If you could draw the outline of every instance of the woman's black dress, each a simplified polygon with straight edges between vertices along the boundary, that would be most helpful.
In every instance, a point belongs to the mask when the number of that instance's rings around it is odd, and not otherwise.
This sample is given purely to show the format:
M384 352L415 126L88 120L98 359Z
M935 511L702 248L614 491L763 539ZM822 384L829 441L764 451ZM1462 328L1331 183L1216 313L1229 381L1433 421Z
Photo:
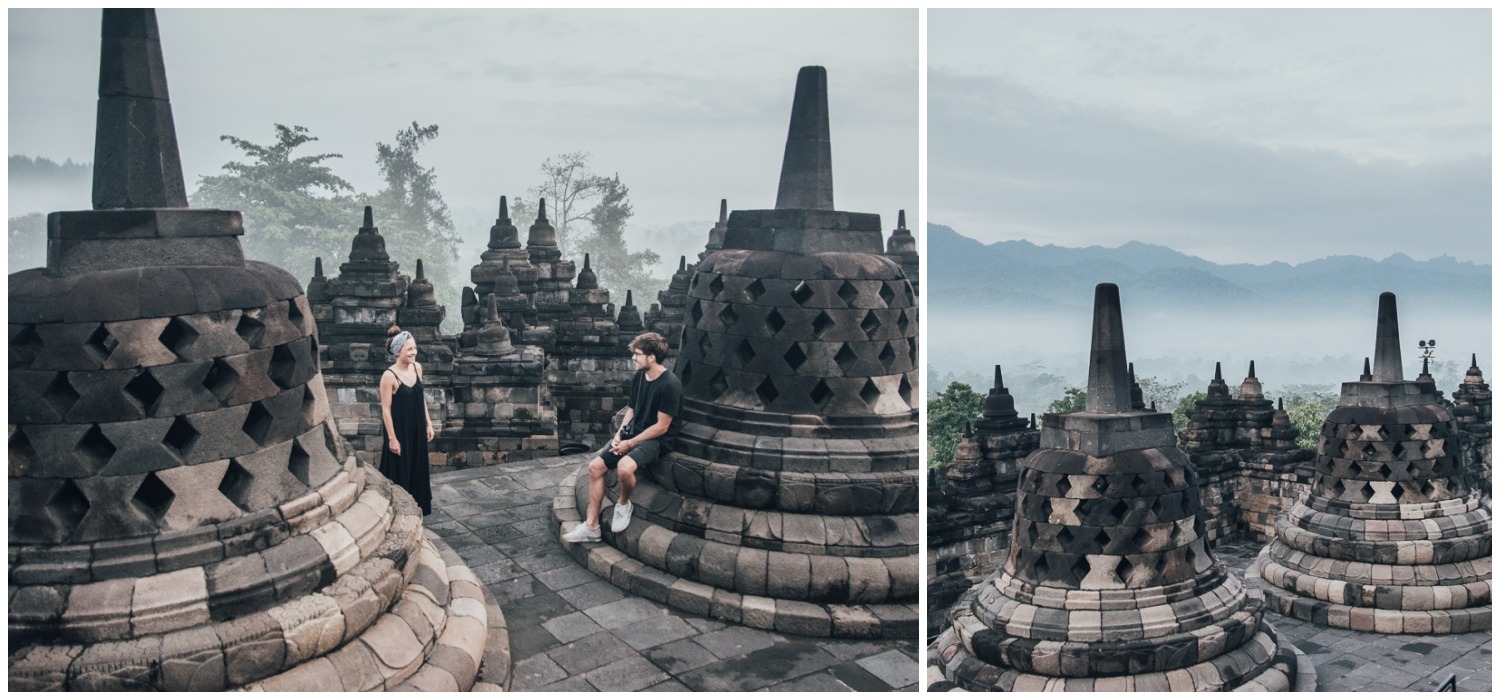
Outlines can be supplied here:
M383 433L381 462L379 468L381 473L413 496L425 516L431 513L431 496L424 396L420 377L413 386L407 386L397 377L398 386L391 400L391 422L401 447L401 456L390 451L389 436Z

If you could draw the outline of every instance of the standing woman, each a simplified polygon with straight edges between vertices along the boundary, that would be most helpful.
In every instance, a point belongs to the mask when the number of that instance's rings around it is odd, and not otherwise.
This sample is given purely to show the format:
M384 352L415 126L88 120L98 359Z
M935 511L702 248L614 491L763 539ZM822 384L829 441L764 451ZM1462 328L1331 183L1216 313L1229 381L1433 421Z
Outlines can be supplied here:
M388 332L388 349L395 357L395 363L382 374L379 385L385 438L380 466L381 473L413 496L425 516L431 513L431 493L429 477L428 444L434 435L422 387L422 368L416 361L416 342L410 333L392 325Z

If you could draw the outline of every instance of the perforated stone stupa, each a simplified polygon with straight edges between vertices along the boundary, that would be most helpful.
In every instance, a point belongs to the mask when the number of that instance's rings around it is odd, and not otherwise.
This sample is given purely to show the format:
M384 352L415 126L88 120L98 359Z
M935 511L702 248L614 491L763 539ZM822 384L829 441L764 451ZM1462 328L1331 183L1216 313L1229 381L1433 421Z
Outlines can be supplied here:
M503 684L509 663L504 641L487 651L504 621L473 574L453 554L442 555L424 536L416 503L353 455L339 436L324 395L312 312L295 278L277 267L243 259L239 212L187 209L155 15L152 10L104 10L93 210L50 214L48 266L9 276L9 690L469 690L479 676Z
M946 679L932 689L1004 690L1180 691L1313 689L1312 672L1299 668L1296 653L1263 618L1263 601L1228 572L1208 549L1194 470L1175 446L1170 414L1132 408L1118 289L1113 283L1097 287L1086 409L1079 413L1045 415L1040 449L1027 458L1021 470L1008 558L994 575L965 594L948 614L952 625L933 645L930 659Z
M1373 372L1342 386L1339 404L1324 421L1316 461L1316 473L1307 497L1277 519L1276 536L1249 569L1267 582L1270 602L1278 612L1328 626L1385 633L1424 634L1460 633L1491 628L1491 514L1460 461L1457 422L1430 379L1403 380L1395 295L1384 292L1379 301Z
M575 558L623 589L691 612L753 627L814 636L916 638L917 632L918 555L917 300L900 267L884 255L879 215L834 211L825 70L812 66L799 72L776 209L731 213L720 249L704 258L693 274L684 342L675 370L685 388L678 449L646 472L633 496L635 514L630 528L598 545L565 545ZM564 530L579 522L588 500L586 468L563 482L554 511Z

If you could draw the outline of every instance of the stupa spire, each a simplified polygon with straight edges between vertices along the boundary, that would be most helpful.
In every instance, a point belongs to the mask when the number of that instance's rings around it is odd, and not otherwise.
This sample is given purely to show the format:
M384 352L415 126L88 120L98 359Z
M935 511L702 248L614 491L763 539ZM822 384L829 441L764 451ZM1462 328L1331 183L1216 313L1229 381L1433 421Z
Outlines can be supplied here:
M1379 300L1373 381L1382 382L1403 382L1403 376L1396 299L1394 293L1386 292L1380 295Z
M831 164L831 145L829 130L826 69L820 66L807 66L799 70L784 156L776 205L776 209L799 209L834 210Z
M107 9L103 11L92 196L94 209L188 208L188 204L172 114L156 17L153 9Z
M1096 286L1086 413L1121 413L1130 411L1132 406L1130 384L1127 368L1119 290L1114 283L1102 283Z

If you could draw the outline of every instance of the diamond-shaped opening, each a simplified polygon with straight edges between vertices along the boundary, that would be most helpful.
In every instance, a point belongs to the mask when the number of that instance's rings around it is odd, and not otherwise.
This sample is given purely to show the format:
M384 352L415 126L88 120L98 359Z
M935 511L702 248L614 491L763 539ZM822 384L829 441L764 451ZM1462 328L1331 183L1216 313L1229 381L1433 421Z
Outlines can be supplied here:
M152 375L149 370L144 370L124 386L124 391L141 405L147 415L151 415L158 400L164 392L164 388Z
M33 325L26 325L11 341L9 366L13 369L26 367L44 350L44 344Z
M255 402L251 407L241 429L258 444L263 443L274 421L273 416L260 402Z
M168 446L180 456L185 456L192 448L199 436L198 432L184 416L178 416L165 435L162 441L164 445Z
M702 300L694 300L690 313L691 319L694 326L696 326L701 320L703 315L702 308Z
M65 418L72 407L80 397L79 393L74 389L69 381L67 372L59 372L48 386L43 397L59 416Z
M159 524L176 496L173 492L155 473L148 473L132 497L132 503L142 512L155 523Z
M1365 443L1361 450L1361 454L1367 459L1375 456L1377 450L1372 443Z
M835 326L835 321L825 312L820 312L818 316L813 320L812 327L815 338L820 339L831 329Z
M760 398L763 407L769 407L775 400L779 396L779 392L775 386L774 382L769 376L756 387L756 394Z
M1391 492L1392 497L1398 500L1406 493L1406 489L1399 483L1394 483Z
M1105 529L1101 528L1093 541L1100 547L1101 551L1111 543L1112 539Z
M777 310L773 309L765 316L765 325L772 335L779 333L786 324L785 320Z
M67 525L70 532L77 527L90 508L90 503L85 495L72 480L67 480L48 500L44 507L53 516Z
M1329 490L1333 498L1339 498L1345 493L1345 487L1342 479L1338 480L1334 480L1334 482Z
M242 313L236 328L237 334L248 344L252 347L259 347L267 326L258 318L261 309L247 309Z
M1131 493L1138 493L1144 489L1147 485L1146 479L1145 481L1140 474L1135 474L1132 478L1129 488Z
M246 504L255 477L236 460L230 460L228 467L218 486L218 490L227 498L243 510L247 508Z
M1035 562L1032 568L1038 581L1045 580L1050 572L1050 566L1044 553L1037 553Z
M692 374L692 368L686 358L679 358L679 362L677 368L679 372L681 383L684 387L690 385Z
M212 363L202 383L206 389L222 402L232 394L239 380L239 374L230 364L221 358L216 358Z
M1050 519L1050 515L1052 515L1054 511L1052 500L1049 497L1042 500L1040 506L1041 516L1045 519Z
M1114 518L1116 522L1120 522L1129 512L1130 509L1128 504L1124 500L1116 501L1109 514Z
M304 385L304 392L302 401L300 407L300 413L303 424L311 424L317 408L317 398L315 393L311 386Z
M859 294L858 289L853 286L852 283L846 280L842 284L837 292L838 297L848 306L852 307Z
M835 362L845 374L849 373L851 368L858 359L856 353L852 350L848 344L841 344L840 349L834 358Z
M1136 529L1131 538L1131 544L1136 549L1143 549L1150 539L1150 532L1143 528ZM1173 531L1175 532L1177 528L1177 524L1173 524Z
M898 315L897 322L898 329L901 335L906 335L907 333L910 321L906 311L902 310Z
M1420 489L1420 493L1424 496L1431 498L1436 491L1436 487L1433 482L1439 481L1435 479L1433 480L1425 481Z
M1058 496L1065 496L1071 487L1071 479L1066 475L1057 475L1055 482L1055 491Z
M809 396L815 404L821 408L831 399L834 393L828 386L825 381L820 379L810 392Z
M898 393L904 402L910 406L912 403L912 386L907 377L903 375L898 385Z
M1075 582L1081 583L1088 575L1090 571L1090 566L1086 558L1082 556L1076 556L1070 570Z
M292 447L288 464L288 471L304 485L311 486L310 475L310 456L302 447L300 443L293 441Z
M1060 528L1055 539L1066 548L1075 540L1075 536L1069 527L1064 526Z
M1105 476L1101 475L1096 477L1090 485L1093 491L1097 494L1102 496L1107 491L1109 483L1108 478Z
M1039 531L1036 522L1030 522L1025 532L1025 542L1022 544L1034 544L1039 536Z
M291 388L295 382L297 364L295 356L291 349L289 344L275 346L268 368L268 373L273 382L283 390Z
M912 367L916 367L918 364L918 355L919 345L917 339L913 337L907 340Z
M865 384L861 390L859 395L868 406L873 406L880 397L880 392L873 380L867 379Z
M1379 425L1377 429L1376 433L1380 438L1382 440L1386 440L1390 437L1391 433L1387 426L1383 425Z
M754 359L756 354L754 348L747 339L742 341L735 351L736 356L742 365L748 365Z
M103 363L118 346L118 342L107 330L104 325L100 324L85 342L85 346L95 357L98 362Z
M724 308L719 312L718 317L723 324L727 328L733 327L738 320L739 316L734 310L732 305L726 304Z
M1134 567L1126 558L1122 557L1114 569L1114 573L1117 579L1123 584L1127 583Z
M801 348L799 343L793 343L783 356L783 358L791 369L795 371L806 361L807 357L805 353Z
M168 323L158 337L158 341L165 347L179 356L186 352L199 337L199 333L189 324L180 318L174 317Z
M867 336L873 336L880 328L881 324L873 310L869 310L860 324L861 328Z
M287 315L288 320L298 328L301 329L304 316L297 299L288 299Z
M717 299L722 292L725 286L720 275L715 275L709 284L708 289L713 298Z
M324 422L324 431L325 449L341 463L348 457L343 449L344 441L337 433L331 422Z
M889 371L893 366L896 359L896 354L891 343L887 342L879 355L879 359L884 367Z
M116 448L110 440L108 440L97 425L93 425L81 437L74 450L76 455L95 472L104 467L110 460L116 452Z
M23 474L28 467L33 463L36 457L35 449L25 434L23 429L18 428L11 436L9 442L9 456L12 474Z
M1388 463L1380 463L1379 467L1376 471L1377 474L1384 479L1388 479L1392 472L1392 471Z
M697 345L699 353L699 357L706 357L711 346L711 341L709 335L706 333L701 333Z
M889 282L883 282L880 289L879 294L880 297L887 307L890 307L895 297L895 293L891 290Z
M709 388L712 398L716 399L720 397L728 391L729 387L727 380L722 371L716 371L713 377L710 379Z
M1405 448L1403 443L1398 441L1398 442L1393 443L1391 450L1392 456L1399 459L1405 454Z
M1372 486L1369 482L1364 482L1364 483L1360 490L1360 494L1364 497L1366 501L1373 496L1375 492Z
M758 300L758 298L764 294L765 288L760 279L756 278L751 284L747 286L745 290L749 300L752 303Z
M794 301L799 305L803 305L814 296L814 292L806 281L800 281L791 294Z

